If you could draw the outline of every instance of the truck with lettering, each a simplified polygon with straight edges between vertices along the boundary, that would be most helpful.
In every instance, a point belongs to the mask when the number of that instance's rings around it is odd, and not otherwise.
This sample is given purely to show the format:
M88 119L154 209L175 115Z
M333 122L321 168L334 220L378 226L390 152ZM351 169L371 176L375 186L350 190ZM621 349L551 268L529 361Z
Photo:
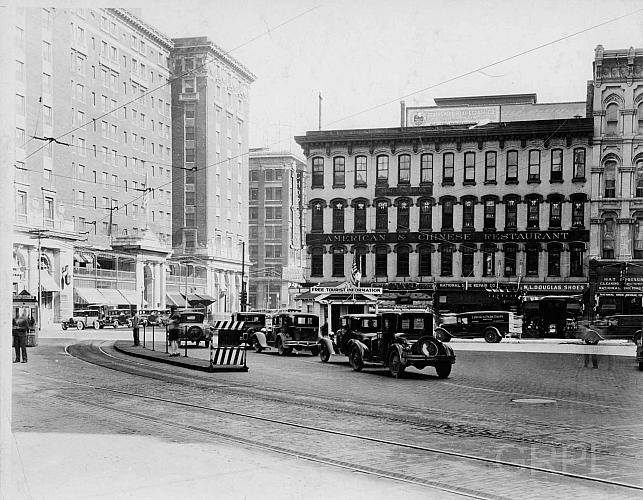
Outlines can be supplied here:
M484 338L487 343L499 343L503 337L521 336L523 326L522 317L510 311L476 311L470 312L444 315L435 331L436 338L444 342L448 342L453 338Z

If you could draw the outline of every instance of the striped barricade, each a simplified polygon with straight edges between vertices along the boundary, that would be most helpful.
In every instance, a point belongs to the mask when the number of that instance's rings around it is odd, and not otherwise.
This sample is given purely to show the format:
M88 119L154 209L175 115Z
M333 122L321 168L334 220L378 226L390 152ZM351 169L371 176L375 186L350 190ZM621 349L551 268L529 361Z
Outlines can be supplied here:
M211 327L216 333L217 338L216 347L213 341L210 345L210 369L224 368L228 370L248 371L247 370L245 345L242 345L242 335L245 322L241 321L215 321Z

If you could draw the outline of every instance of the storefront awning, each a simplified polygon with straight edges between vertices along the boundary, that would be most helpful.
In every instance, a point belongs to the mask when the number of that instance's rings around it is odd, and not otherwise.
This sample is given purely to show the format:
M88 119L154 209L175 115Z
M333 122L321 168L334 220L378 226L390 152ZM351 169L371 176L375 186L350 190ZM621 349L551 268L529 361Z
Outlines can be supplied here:
M121 305L126 305L129 303L122 294L116 289L111 289L103 288L99 289L105 298L105 305L112 305L116 306Z
M166 295L166 301L168 306L181 307L186 307L187 304L182 294L175 292L168 292Z
M52 276L46 271L41 271L39 279L40 281L42 291L57 292L61 292L60 286L56 282Z
M106 300L101 293L99 289L93 288L74 288L74 303L82 303L88 305L93 305L106 304Z
M319 296L319 294L308 291L295 296L295 300L312 300Z
M126 302L124 303L128 303L131 305L136 305L140 304L140 301L137 292L134 290L118 290L118 291L123 297Z
M193 293L188 295L187 300L191 306L207 306L218 300L205 293Z

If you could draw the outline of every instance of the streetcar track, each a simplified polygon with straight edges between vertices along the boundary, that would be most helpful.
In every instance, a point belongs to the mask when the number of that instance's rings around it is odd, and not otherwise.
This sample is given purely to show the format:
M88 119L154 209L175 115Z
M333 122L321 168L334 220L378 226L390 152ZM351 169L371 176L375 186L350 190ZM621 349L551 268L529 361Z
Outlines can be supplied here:
M384 439L293 422L285 420L265 417L247 413L171 399L146 395L128 391L84 383L66 381L70 384L121 395L190 408L208 412L213 412L233 417L243 418L289 427L296 428L311 432L326 434L405 449L413 450L509 468L526 470L547 475L559 476L585 482L602 484L637 491L643 491L643 486L565 471L485 457L453 451ZM194 431L215 435L254 446L258 442L207 429L194 428ZM80 404L90 405L128 414L128 410L117 409L104 405L98 405L63 396L64 399L70 399ZM171 425L177 425L149 416L136 414L132 416L154 420ZM419 484L427 484L425 479L414 478L410 481ZM321 458L330 465L334 465L332 460ZM302 453L289 451L296 457ZM348 468L359 470L364 468L353 468L349 463ZM392 478L395 473L386 473ZM401 475L402 479L409 477ZM428 486L438 486L433 483ZM488 498L479 496L473 498ZM184 429L185 425L179 426Z
M566 442L553 439L545 439L517 434L512 434L505 429L497 430L474 426L470 423L454 423L446 421L431 420L419 415L415 420L403 417L405 411L411 413L415 410L397 405L393 416L390 411L390 405L382 406L368 402L375 410L365 411L363 404L359 410L337 406L337 400L333 400L333 405L329 405L327 400L317 394L302 393L298 392L293 395L299 398L303 397L315 400L311 402L292 398L289 394L285 394L280 397L273 394L278 390L270 387L263 387L274 395L268 395L262 392L260 388L249 388L243 385L235 384L221 384L217 382L216 389L226 389L241 390L243 396L250 396L259 397L266 401L284 404L296 404L300 406L315 409L320 409L354 415L388 420L395 423L402 423L414 425L427 431L449 436L473 438L479 437L498 441L513 442L525 445L536 445L557 449L582 451L586 453L641 461L643 457L621 453L617 454L604 449L598 448L591 444L574 440ZM102 346L112 341L102 341L98 348L102 354L116 361L124 360L105 351ZM139 365L146 371L151 368L149 363L127 359L127 363ZM200 385L192 378L172 373L172 377L179 377L192 384ZM67 352L69 356L95 366L96 363L79 358ZM429 410L436 414L443 414L448 412L436 409L424 409L423 411ZM151 378L160 379L156 371L149 375L141 375ZM120 372L119 367L100 365ZM354 406L353 402L342 400L343 404ZM461 416L462 412L449 412ZM129 372L140 377L141 373ZM576 429L571 426L567 428L571 431ZM379 414L376 409L386 412ZM472 420L469 415L466 420ZM499 418L494 421L500 422Z

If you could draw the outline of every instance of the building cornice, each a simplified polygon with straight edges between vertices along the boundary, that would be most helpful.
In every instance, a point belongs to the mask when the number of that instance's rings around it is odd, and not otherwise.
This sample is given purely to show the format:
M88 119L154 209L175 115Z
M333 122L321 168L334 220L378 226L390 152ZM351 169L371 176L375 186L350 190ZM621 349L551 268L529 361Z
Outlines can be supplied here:
M172 39L143 21L126 9L120 8L106 8L105 10L115 16L128 23L151 39L158 43L165 49L169 51L173 48L173 43Z
M210 40L203 37L195 37L193 38L195 42L192 44L177 44L177 41L193 39L191 38L178 38L172 39L173 47L174 52L179 52L183 50L190 49L206 50L216 57L220 59L234 69L250 83L254 82L257 77L247 68L236 59L229 55L229 52L223 49ZM200 44L199 40L203 40Z

